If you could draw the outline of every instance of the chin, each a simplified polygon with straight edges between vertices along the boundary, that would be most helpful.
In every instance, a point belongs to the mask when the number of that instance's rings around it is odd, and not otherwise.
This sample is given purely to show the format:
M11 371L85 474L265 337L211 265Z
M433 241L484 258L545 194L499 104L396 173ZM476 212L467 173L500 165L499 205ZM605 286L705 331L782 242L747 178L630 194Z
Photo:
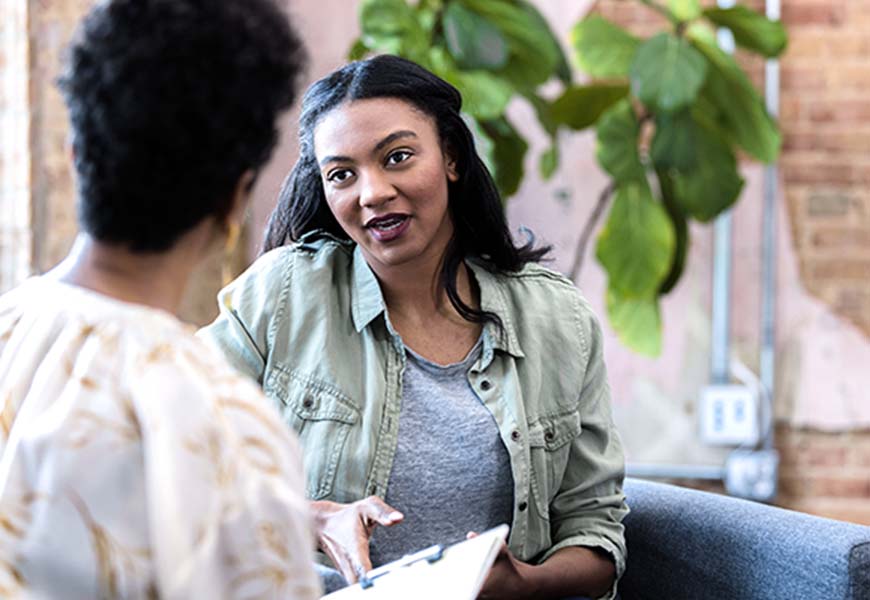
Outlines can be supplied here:
M412 248L402 248L398 247L394 248L373 248L369 247L366 252L370 258L385 266L396 267L401 266L413 261L420 256L421 253Z

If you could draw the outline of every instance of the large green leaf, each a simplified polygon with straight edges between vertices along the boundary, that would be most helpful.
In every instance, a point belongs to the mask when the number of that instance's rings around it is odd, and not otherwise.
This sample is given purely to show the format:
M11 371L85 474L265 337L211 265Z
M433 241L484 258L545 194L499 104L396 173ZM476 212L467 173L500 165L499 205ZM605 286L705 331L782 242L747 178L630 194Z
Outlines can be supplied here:
M682 22L690 21L697 18L701 15L701 9L700 0L668 0L668 8L673 16L679 21Z
M696 149L696 139L697 129L689 111L685 110L675 114L663 113L656 116L656 127L650 149L650 156L655 166L660 169L677 169L683 171L691 170L697 164Z
M508 80L516 87L522 89L533 89L559 72L561 49L547 23L534 7L526 2L512 2L485 0L453 0L460 2L467 8L485 19L499 29L508 46L508 62L497 74Z
M354 61L359 60L363 58L368 54L369 50L363 42L361 38L357 38L348 52L348 60Z
M622 296L629 298L646 298L655 295L671 266L675 245L675 234L673 225L661 203L655 200L647 182L634 182L619 186L613 202L608 219L599 236L595 255L608 273L610 286Z
M731 140L753 157L764 162L772 162L778 156L781 144L781 135L776 124L766 111L763 102L746 75L732 57L715 46L711 45L699 36L693 39L693 44L708 60L709 72L701 94L702 102L698 105L704 107L705 116L715 123L718 129Z
M704 11L703 15L716 25L730 29L737 44L746 49L757 53L768 58L778 57L785 49L787 45L787 33L781 22L768 19L764 16L744 6L738 5L731 8L709 8Z
M729 145L713 128L697 120L689 110L673 115L664 115L657 118L657 126L650 153L657 170L669 174L674 187L667 189L661 180L663 195L667 191L672 191L673 195L683 212L701 221L709 221L735 202L743 186L743 180L738 172L734 154Z
M528 147L527 143L506 118L501 118L483 121L478 124L491 143L491 158L493 173L496 184L504 200L516 193L523 178L524 172L524 160Z
M596 156L600 165L620 183L634 181L646 182L645 170L638 152L638 143L639 125L631 104L628 98L620 101L604 113L598 121L597 130L597 147Z
M460 3L452 1L444 12L442 21L447 48L462 69L483 69L496 70L501 68L506 64L508 56L507 44L499 29L482 17L466 8Z
M401 56L417 61L424 60L431 38L431 32L425 30L417 18L413 8L403 0L364 0L360 6L360 22L362 31L361 40L366 47Z
M550 116L555 122L569 127L576 130L582 130L596 123L601 115L618 101L628 95L629 89L627 85L621 84L594 84L590 85L569 87L550 107L549 112Z
M716 133L699 124L695 124L694 144L696 163L691 169L672 173L676 198L683 211L702 222L710 221L732 205L737 200L745 182L737 170L736 159L729 145Z
M546 44L549 52L555 53L556 60L555 65L555 74L564 84L570 84L572 79L572 73L570 65L566 56L558 39L553 32L547 21L532 2L525 0L515 0L525 13L527 17L528 22L532 28L537 30L542 38L546 36L547 40Z
M433 47L428 54L429 66L433 72L455 86L462 93L463 103L463 111L480 120L496 119L503 115L509 101L514 93L512 86L507 82L490 72L481 70L466 71L460 70L452 58L443 48Z
M456 72L455 76L448 80L459 89L463 98L463 110L476 118L483 119L490 119L502 116L513 93L511 86L505 81L486 71L463 71Z
M709 44L714 46L718 44L716 29L711 26L707 21L694 21L686 28L685 35L689 40L701 40Z
M680 279L684 270L690 241L687 219L676 199L673 180L666 170L657 168L656 172L661 193L662 203L674 226L675 234L675 248L670 270L661 284L658 292L659 296L670 293Z
M579 67L588 75L595 78L619 78L628 76L631 63L640 41L615 24L597 15L591 15L579 22L571 31L571 42L574 49L574 58Z
M707 72L707 63L703 56L683 38L666 33L662 33L645 42L638 48L630 69L632 91L645 105L653 109L668 112L676 111L694 102L703 83Z
M606 301L608 315L611 325L622 343L637 352L652 357L656 357L661 353L662 337L662 331L660 314L657 297L653 295L645 298L630 298L622 296L618 291L608 287Z
M534 93L526 92L522 94L535 110L539 123L550 136L554 137L560 125L561 124L552 117L552 103Z

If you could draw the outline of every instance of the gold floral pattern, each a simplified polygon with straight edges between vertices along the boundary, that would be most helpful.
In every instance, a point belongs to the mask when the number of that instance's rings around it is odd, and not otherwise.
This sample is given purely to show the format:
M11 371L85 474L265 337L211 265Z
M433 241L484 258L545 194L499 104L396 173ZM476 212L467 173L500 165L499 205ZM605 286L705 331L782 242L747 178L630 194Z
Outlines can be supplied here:
M0 482L0 598L24 596L77 598L158 597L289 598L307 600L319 597L319 584L313 569L313 537L309 526L298 445L256 385L239 377L216 352L194 337L191 329L160 312L120 302L89 292L36 277L0 300L0 362L5 374L0 383L0 456L10 470ZM52 578L46 565L64 564L64 578Z
M97 567L97 587L99 597L109 599L116 598L120 595L122 588L120 582L126 579L136 578L138 572L144 571L143 562L150 559L150 548L132 549L126 548L116 540L108 529L96 522L83 500L73 491L67 493L70 501L80 516L89 533L92 546L95 555Z

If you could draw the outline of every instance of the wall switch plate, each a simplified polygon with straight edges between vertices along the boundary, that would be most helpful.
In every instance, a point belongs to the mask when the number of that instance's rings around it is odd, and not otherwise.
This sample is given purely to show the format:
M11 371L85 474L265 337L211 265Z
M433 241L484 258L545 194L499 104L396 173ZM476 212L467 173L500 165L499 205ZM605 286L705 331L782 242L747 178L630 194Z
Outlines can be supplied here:
M758 395L751 388L739 385L710 385L702 391L699 414L701 440L712 445L755 445L759 438Z
M777 487L779 456L776 450L735 450L728 457L725 468L725 484L726 490L730 495L758 501L769 501L774 499L777 493Z

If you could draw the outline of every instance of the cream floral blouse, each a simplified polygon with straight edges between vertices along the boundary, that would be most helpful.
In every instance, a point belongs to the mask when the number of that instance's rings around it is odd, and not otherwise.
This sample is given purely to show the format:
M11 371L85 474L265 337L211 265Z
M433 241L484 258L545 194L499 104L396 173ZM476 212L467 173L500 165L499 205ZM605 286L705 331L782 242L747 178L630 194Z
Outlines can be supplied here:
M170 314L121 302L44 277L36 277L0 298L0 598L262 598L307 599L319 597L319 582L313 570L313 537L304 500L300 448L255 385L235 373L220 356Z

